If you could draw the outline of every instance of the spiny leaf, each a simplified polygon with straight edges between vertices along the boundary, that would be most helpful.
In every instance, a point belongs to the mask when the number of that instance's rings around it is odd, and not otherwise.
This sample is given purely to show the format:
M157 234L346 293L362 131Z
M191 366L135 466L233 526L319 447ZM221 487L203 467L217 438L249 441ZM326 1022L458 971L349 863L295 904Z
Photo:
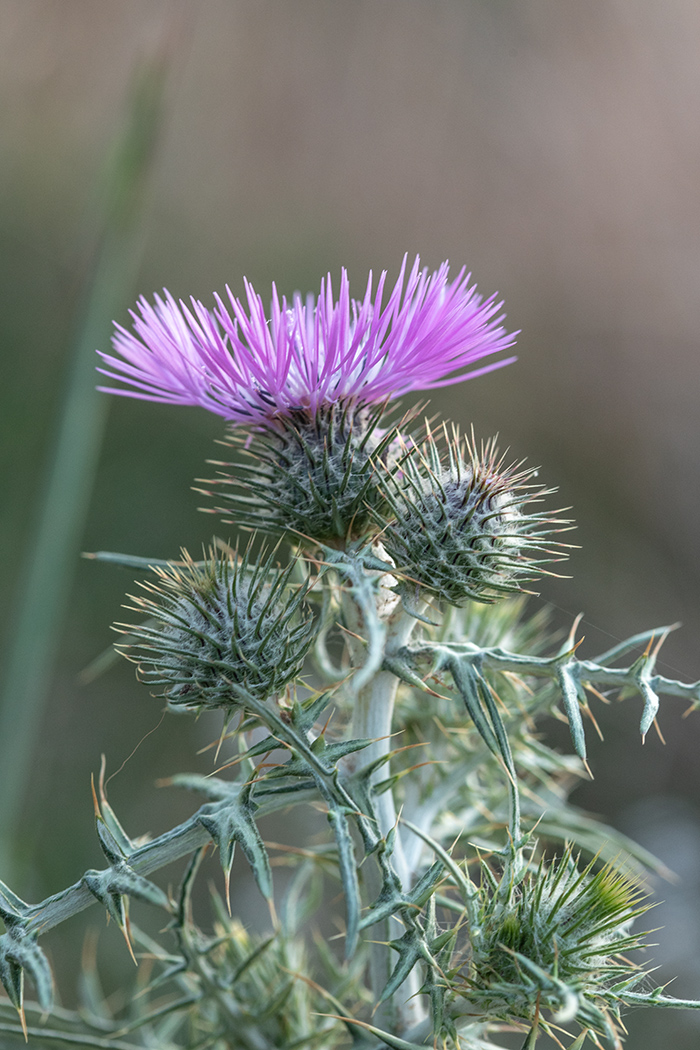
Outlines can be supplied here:
M335 769L340 760L350 754L356 753L369 746L373 741L369 739L356 739L327 743L323 737L319 736L310 746L310 750L320 759L329 771ZM267 772L266 777L271 778L289 776L299 776L308 777L312 772L305 758L295 756L283 764ZM281 747L281 743L275 743L273 747ZM273 748L269 747L264 749L262 754Z
M102 871L90 870L85 873L81 881L94 897L104 906L123 934L132 959L136 963L129 932L128 905L128 898L132 896L170 911L171 907L168 898L159 887L134 871L125 861L121 861Z
M408 893L401 893L396 884L396 877L385 877L380 893L360 923L360 930L369 927L392 915L395 915L407 908L409 912L417 912L431 897L437 885L444 876L444 866L442 861L437 861L426 870ZM391 868L387 874L394 874Z
M328 690L301 702L295 699L292 707L291 718L292 723L298 732L305 733L310 731L333 697L335 690Z
M0 917L8 928L12 927L18 924L23 925L26 919L36 909L29 905L16 895L7 885L0 881Z
M434 966L434 960L429 948L421 932L416 927L409 927L401 938L390 942L391 946L399 955L399 959L386 984L380 995L378 1002L381 1004L391 998L407 978L417 963L421 961L425 962L430 966Z
M20 1014L23 1010L24 972L28 974L35 986L39 1003L43 1011L50 1010L53 1003L53 979L49 963L44 953L36 942L36 934L22 934L15 930L0 936L0 979L11 1001Z
M580 708L580 703L586 703L585 693L569 661L559 664L557 671L557 676L575 750L582 761L586 762L586 749L584 728Z
M508 736L488 683L477 665L474 657L453 655L443 659L443 664L450 670L456 687L462 698L476 728L489 749L502 760L509 778L509 791L511 804L510 823L510 835L517 845L521 840L520 821L520 807L516 773Z
M340 806L333 800L327 797L328 813L328 820L332 828L337 847L339 870L345 898L347 927L345 949L346 958L351 958L356 948L358 939L361 904L358 877L353 844L346 815Z
M250 865L261 893L270 902L273 897L272 877L269 858L258 829L254 817L255 808L250 798L250 785L236 794L231 794L227 800L208 813L200 813L198 821L209 833L219 849L221 863L226 883L226 899L229 900L229 883L236 842L240 843L241 848Z
M444 866L451 874L466 906L469 907L478 894L478 889L469 877L443 848L442 846L421 829L405 818L401 818L401 822L430 847L435 854L442 862Z
M7 994L14 1007L18 1010L22 1009L23 1002L24 980L22 968L10 953L13 946L8 933L0 937L0 979Z
M536 1023L529 1031L523 1044L520 1050L534 1050L537 1040L539 1032L539 1027Z
M588 1030L583 1030L579 1035L574 1042L569 1046L568 1050L582 1050L585 1041L588 1035Z
M200 848L194 852L187 866L180 885L177 899L176 922L181 927L191 919L191 902L195 879L205 854L210 847L207 845Z
M124 554L115 552L98 551L90 553L85 553L81 556L87 559L105 562L145 571L149 571L157 567L168 569L174 565L184 565L185 563L176 559L148 558L140 556ZM198 561L195 565L202 565Z
M107 909L115 920L121 925L121 906L113 910L117 898L127 895L170 911L171 906L167 896L159 887L133 870L123 861L103 871L90 870L84 874L82 881L90 891Z
M403 1039L368 1023L357 1019L336 1014L331 1014L319 1013L318 1016L332 1018L343 1021L347 1025L351 1027L356 1027L368 1032L380 1040L385 1044L395 1050L425 1050L425 1044L420 1045Z
M224 801L235 798L240 790L240 786L237 782L225 781L220 778L198 774L191 774L184 773L173 775L166 783L200 793L213 802Z

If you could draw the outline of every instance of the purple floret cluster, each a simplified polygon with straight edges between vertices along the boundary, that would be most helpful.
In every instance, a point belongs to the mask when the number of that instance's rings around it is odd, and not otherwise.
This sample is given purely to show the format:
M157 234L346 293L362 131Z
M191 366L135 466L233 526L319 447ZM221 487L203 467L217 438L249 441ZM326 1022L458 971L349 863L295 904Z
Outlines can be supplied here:
M273 288L269 318L260 297L246 280L246 305L227 288L227 302L217 295L213 312L193 298L189 307L166 292L151 305L144 297L139 302L139 312L133 312L133 333L119 325L113 338L115 355L101 353L105 366L99 370L125 386L100 388L107 392L166 403L201 406L235 424L258 425L303 409L313 415L323 406L353 400L362 403L378 403L414 390L424 390L452 384L500 368L515 358L502 358L474 367L479 362L512 346L515 338L502 327L501 303L493 296L483 300L463 268L451 283L447 261L431 274L416 259L408 275L405 257L396 283L383 306L386 272L381 273L375 293L370 272L363 300L351 299L347 271L342 271L339 295L335 300L330 274L321 283L319 297L294 295L290 303Z

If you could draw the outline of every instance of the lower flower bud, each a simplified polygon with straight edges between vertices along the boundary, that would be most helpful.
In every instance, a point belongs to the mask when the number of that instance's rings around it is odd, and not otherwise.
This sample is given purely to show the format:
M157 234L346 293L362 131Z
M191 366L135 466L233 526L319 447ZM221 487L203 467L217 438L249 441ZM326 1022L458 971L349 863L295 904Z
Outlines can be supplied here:
M306 586L294 588L289 584L293 563L282 571L274 565L274 553L254 560L249 548L242 557L211 551L203 563L195 563L185 551L183 565L173 564L166 569L157 569L158 581L144 584L151 597L136 597L134 608L152 618L139 626L120 625L135 639L124 647L126 655L136 663L142 681L163 687L161 694L173 708L198 709L244 706L236 687L242 687L260 701L278 694L298 676L315 635L315 625L311 611L304 601Z
M624 993L645 983L646 972L626 957L628 953L645 948L644 935L631 933L631 922L650 908L638 882L609 863L594 873L595 859L580 871L571 847L566 848L562 857L528 872L520 885L493 889L493 873L487 873L477 894L472 930L472 953L462 993L471 1005L508 1021L537 1022L541 1010L552 1011L554 1023L565 1024L573 1021L610 1039L618 1047L619 1008L624 1004Z

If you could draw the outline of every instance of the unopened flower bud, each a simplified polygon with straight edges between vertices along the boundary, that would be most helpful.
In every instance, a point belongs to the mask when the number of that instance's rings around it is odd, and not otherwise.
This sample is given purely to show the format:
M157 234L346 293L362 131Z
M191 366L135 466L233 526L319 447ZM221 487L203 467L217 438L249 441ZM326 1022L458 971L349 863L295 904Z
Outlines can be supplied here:
M450 437L445 429L443 451L432 434L402 462L401 468L387 482L387 500L391 508L382 535L382 543L400 573L443 601L458 606L470 599L488 603L518 591L537 574L546 571L541 568L563 546L548 539L555 525L567 524L544 514L527 512L524 507L552 491L530 484L536 471L504 466L493 440L477 451L474 443L460 437L456 429Z
M235 686L242 687L260 701L279 693L299 675L315 633L313 617L303 598L307 588L290 585L293 563L282 571L274 565L274 553L255 560L248 549L242 557L211 551L203 563L194 563L189 555L184 554L184 566L176 565L156 569L158 580L143 584L150 597L134 597L136 610L149 616L149 622L136 626L122 625L132 637L126 655L137 664L142 681L163 687L161 694L174 709L231 708L243 705Z
M472 953L463 993L472 1006L507 1020L534 1023L543 1011L552 1011L555 1023L577 1022L617 1044L619 1008L624 1004L624 993L644 982L645 971L626 957L628 953L645 947L643 936L630 933L632 920L649 909L640 886L623 871L609 864L594 873L594 860L582 872L579 868L569 846L561 858L528 873L519 888L510 887L506 894L491 890L493 874L482 880L472 938Z

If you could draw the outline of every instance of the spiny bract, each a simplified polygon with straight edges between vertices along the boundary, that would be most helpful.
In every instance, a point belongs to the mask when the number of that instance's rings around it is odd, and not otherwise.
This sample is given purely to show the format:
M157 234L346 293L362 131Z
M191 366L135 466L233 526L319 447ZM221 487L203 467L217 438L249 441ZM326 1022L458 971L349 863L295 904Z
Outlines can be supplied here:
M396 461L402 450L400 435L415 413L408 413L397 423L389 423L384 416L384 407L345 402L322 407L314 415L300 408L289 418L281 418L263 429L230 432L229 443L243 455L234 475L224 474L210 482L215 491L199 490L223 502L214 509L236 525L278 534L289 531L331 545L378 530L371 512L385 506L384 488L379 479L389 470L396 469Z

